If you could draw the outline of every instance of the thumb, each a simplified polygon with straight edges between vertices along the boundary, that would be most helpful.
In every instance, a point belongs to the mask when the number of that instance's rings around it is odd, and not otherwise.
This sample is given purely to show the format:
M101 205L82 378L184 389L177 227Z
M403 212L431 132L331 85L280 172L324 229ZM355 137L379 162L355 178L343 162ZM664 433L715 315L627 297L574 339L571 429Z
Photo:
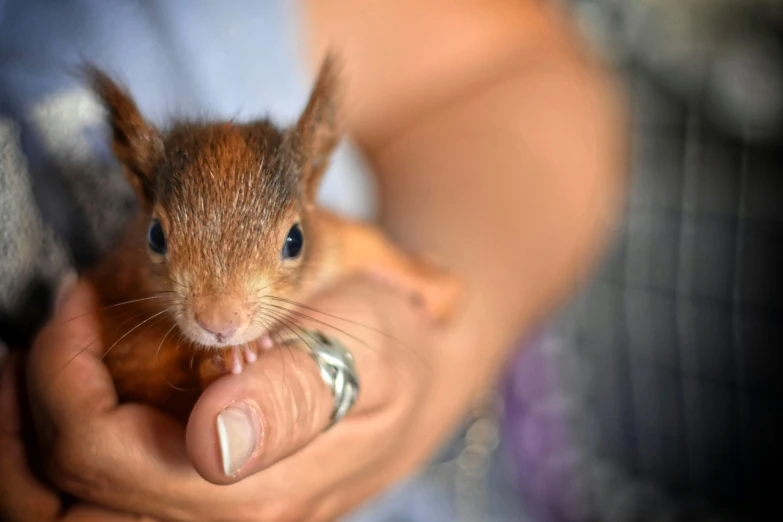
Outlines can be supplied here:
M333 407L331 391L321 379L318 366L304 349L283 347L263 353L257 362L247 367L242 374L221 378L207 388L194 408L187 427L186 440L188 454L194 466L205 479L216 484L234 483L265 468L301 449L328 426Z
M309 332L316 330L337 338L354 357L355 370L362 384L358 400L349 413L333 430L342 430L352 424L352 418L384 406L395 396L396 351L387 350L381 311L398 310L400 298L365 281L352 280L318 297L305 314L295 309L288 310L293 318L279 319L300 342L262 352L260 357L241 374L222 377L208 386L193 409L187 426L186 443L189 458L202 477L215 484L234 483L254 474L299 451L320 435L329 425L335 407L333 391L322 379L319 365L312 357L307 345L317 346L320 342ZM276 308L277 317L283 317Z

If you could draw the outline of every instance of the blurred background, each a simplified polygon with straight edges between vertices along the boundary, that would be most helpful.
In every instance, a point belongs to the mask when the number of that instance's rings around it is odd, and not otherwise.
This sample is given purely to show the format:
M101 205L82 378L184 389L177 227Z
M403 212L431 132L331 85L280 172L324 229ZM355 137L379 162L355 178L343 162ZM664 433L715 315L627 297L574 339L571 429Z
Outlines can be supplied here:
M769 520L781 487L783 331L783 275L783 177L780 133L783 67L781 2L760 0L604 0L572 2L570 6L597 50L609 59L623 77L632 106L634 137L632 176L626 209L616 240L595 280L557 320L553 333L535 353L557 376L547 399L513 392L506 401L516 406L535 403L529 411L545 411L539 430L564 410L571 441L564 443L558 456L516 452L517 459L532 472L531 497L540 479L559 492L531 502L555 513L551 520ZM524 428L510 431L510 437L523 436Z
M783 0L564 0L590 45L615 68L628 93L633 117L633 159L626 210L598 273L553 320L524 342L504 381L426 471L349 518L352 522L443 521L619 522L766 521L782 488L783 394L783 170ZM81 184L85 215L106 228L95 237L110 238L119 221L97 206L106 190L121 198L124 186L94 182L106 164L85 163L81 148L66 139L74 134L69 118L97 119L93 108L80 99L60 100L55 119L46 106L33 116L52 123L39 142L29 132L24 143L32 173L55 167L37 160L35 150L49 147L67 160L58 167L73 171L67 178ZM252 85L259 100L271 99L294 115L300 96L250 76L258 72L242 68L239 53L231 59L244 76L218 95L217 83L180 100L183 86L163 84L168 97L156 98L147 86L158 73L143 63L143 55L174 48L180 32L161 42L139 40L128 76L139 80L133 87L141 103L154 114L171 102L220 110L250 96L242 89ZM45 70L46 60L24 61L40 47L69 44L56 29L42 41L16 45L13 35L1 36L4 65L0 78L0 114L13 118L14 97L40 88L30 64ZM48 233L38 237L40 257L51 262L39 271L53 281L64 261L63 246ZM235 2L200 9L214 23L250 24ZM228 41L240 34L271 34L281 30L271 21L262 26L197 36ZM206 77L224 77L217 64L230 58L209 55L193 59ZM57 1L23 19L33 27L39 15L49 17L53 28L69 17L57 11ZM254 50L285 74L295 74L280 62L286 55L258 44ZM38 197L52 213L63 212L57 199L47 199L62 189L37 185ZM183 27L189 18L173 21L150 4L147 11L158 27ZM62 237L84 227L86 217L77 215L75 221L56 224ZM160 61L159 68L182 72L194 64ZM359 161L344 149L337 165ZM11 159L0 153L0 174ZM108 48L118 35L102 35ZM125 39L137 37L130 24Z

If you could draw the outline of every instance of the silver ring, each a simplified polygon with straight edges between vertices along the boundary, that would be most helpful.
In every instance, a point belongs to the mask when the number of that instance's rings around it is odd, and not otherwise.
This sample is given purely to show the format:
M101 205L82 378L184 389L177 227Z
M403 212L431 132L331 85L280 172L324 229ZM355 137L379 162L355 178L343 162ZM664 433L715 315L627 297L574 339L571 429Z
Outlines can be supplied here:
M319 367L322 380L331 389L334 399L334 407L329 424L324 431L330 428L345 416L355 403L358 398L360 387L358 375L354 365L353 355L335 338L326 335L318 331L308 330L302 338L308 338L307 344L311 354Z

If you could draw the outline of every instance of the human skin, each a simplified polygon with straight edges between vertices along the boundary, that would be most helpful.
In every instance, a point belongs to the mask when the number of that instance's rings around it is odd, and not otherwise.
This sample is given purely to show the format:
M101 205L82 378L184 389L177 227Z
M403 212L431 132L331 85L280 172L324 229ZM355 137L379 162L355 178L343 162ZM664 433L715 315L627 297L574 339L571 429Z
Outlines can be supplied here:
M309 59L314 69L327 46L339 47L346 67L349 132L365 153L380 184L381 224L403 248L428 254L462 278L467 289L454 322L434 331L421 322L406 301L364 280L347 281L308 305L354 322L325 320L343 330L331 332L354 353L363 385L360 400L350 415L324 434L332 400L304 352L272 350L238 376L221 379L203 393L186 427L141 405L118 405L97 342L76 358L71 357L99 332L93 295L86 285L73 286L64 295L62 306L35 343L28 362L27 385L49 476L54 486L90 503L165 520L330 520L366 501L422 464L453 430L479 393L493 384L519 337L558 305L591 270L611 228L622 192L626 160L625 125L621 99L607 75L587 57L562 17L542 2L511 0L367 2L344 0L306 3L302 12ZM218 450L216 416L228 405L248 401L262 431L255 439L255 452L239 471L226 477ZM0 514L13 513L33 495L49 495L49 519L92 520L77 511L61 514L56 496L31 480L19 487L0 479ZM2 466L9 465L7 455L23 447L17 432L4 433ZM0 477L21 473L22 459L9 459L15 467L0 471ZM93 506L91 516L122 517ZM14 393L4 385L1 398L12 401ZM395 341L375 331L394 332Z

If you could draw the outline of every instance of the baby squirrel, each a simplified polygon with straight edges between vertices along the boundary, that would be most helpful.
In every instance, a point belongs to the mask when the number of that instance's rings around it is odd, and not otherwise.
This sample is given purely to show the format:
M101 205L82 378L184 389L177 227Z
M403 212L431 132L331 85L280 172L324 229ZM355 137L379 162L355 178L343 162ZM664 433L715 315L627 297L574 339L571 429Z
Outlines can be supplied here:
M278 128L266 119L241 124L224 121L200 123L178 122L163 131L145 120L129 93L96 66L85 67L91 87L104 107L111 127L111 146L139 200L139 209L116 248L86 277L93 282L101 298L105 362L113 377L120 400L148 403L185 420L200 391L221 374L242 372L242 364L255 362L258 350L272 347L272 335L287 319L296 321L297 305L328 285L350 275L367 275L416 299L428 319L441 322L451 315L460 288L455 278L426 261L403 254L377 229L364 223L349 220L316 205L316 194L332 153L342 136L339 117L337 60L332 53L324 59L308 101L298 121L288 128Z

